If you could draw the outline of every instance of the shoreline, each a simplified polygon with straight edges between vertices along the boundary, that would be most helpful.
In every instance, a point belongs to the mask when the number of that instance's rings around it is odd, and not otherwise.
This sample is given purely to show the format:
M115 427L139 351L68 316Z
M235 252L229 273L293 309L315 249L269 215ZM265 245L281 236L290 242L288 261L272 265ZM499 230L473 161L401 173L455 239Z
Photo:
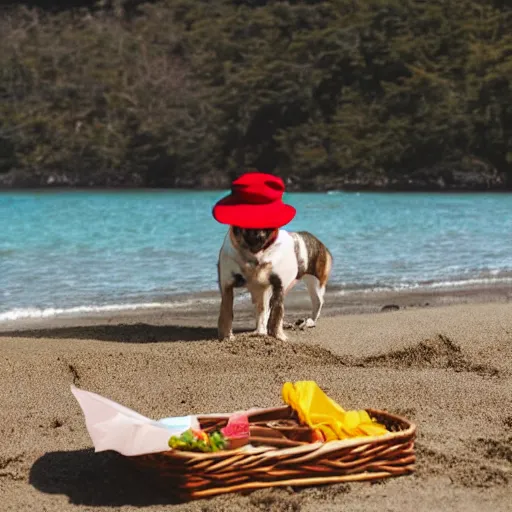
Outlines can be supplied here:
M2 318L6 313L0 314L0 334L23 329L44 329L49 327L68 326L83 324L91 325L107 321L111 322L134 323L143 318L149 318L161 321L165 319L177 319L188 324L198 320L205 322L216 322L220 300L219 292L205 291L177 296L168 302L154 303L99 306L97 310L81 307L65 309L51 308L33 311L31 316L9 319ZM512 285L501 282L496 284L422 287L399 290L346 290L338 286L327 290L321 316L332 316L373 313L399 310L425 308L464 304L507 303L512 301ZM306 289L301 286L290 293L285 300L285 320L294 321L298 318L306 317L310 311L310 301ZM248 294L245 290L235 293L235 321L251 322L253 317L253 307Z
M178 187L156 187L118 186L114 187L98 186L50 186L31 187L27 186L7 187L0 184L0 194L13 192L18 193L54 193L63 193L104 192L113 193L152 192L158 193L173 192L209 192L228 193L230 189L230 184L223 187L194 187L190 186ZM345 188L328 188L330 187L312 189L307 187L303 188L288 187L286 193L308 194L312 193L327 194L357 194L361 193L376 194L433 194L446 195L453 194L457 195L484 194L512 194L512 185L503 187L489 188L427 188L415 188L407 189L379 187Z

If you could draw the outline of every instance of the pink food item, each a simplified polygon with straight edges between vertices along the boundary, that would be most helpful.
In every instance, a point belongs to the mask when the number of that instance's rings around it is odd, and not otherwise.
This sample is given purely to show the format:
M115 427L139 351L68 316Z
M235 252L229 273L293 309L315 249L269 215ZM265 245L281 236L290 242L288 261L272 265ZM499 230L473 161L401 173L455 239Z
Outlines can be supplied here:
M229 419L227 425L221 429L221 433L227 438L232 439L240 439L249 438L250 434L248 417L246 413L242 412L238 412L232 414Z

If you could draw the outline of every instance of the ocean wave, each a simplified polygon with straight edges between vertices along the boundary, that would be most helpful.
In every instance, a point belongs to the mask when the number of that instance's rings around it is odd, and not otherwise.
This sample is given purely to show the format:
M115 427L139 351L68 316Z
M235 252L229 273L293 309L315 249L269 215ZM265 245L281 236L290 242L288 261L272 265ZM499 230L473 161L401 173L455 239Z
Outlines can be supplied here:
M443 281L429 284L428 287L433 288L445 288L473 286L484 285L489 285L512 284L512 277L496 277L494 278L479 278L469 279L457 281Z
M403 291L422 290L437 289L435 290L462 288L460 289L482 286L491 286L508 285L512 284L512 277L507 276L496 277L479 277L475 278L432 281L417 282L394 284L385 285L381 284L360 286L354 285L343 286L335 285L334 295L341 296L357 293L399 292Z
M164 303L157 302L151 303L129 304L115 304L95 306L96 305L84 306L79 306L67 308L56 308L52 307L46 308L15 308L6 312L0 313L0 322L20 320L21 319L29 319L48 318L64 316L74 316L98 313L111 313L140 310L161 309L173 309L183 307L187 307L198 303L204 304L216 301L213 299L190 299L185 301Z
M4 322L28 319L40 319L69 316L78 316L94 314L113 313L118 313L141 310L171 310L196 306L215 304L221 300L219 295L204 297L191 297L180 300L161 302L118 304L88 305L78 306L66 308L53 307L41 308L30 307L26 308L14 308L4 312L0 312L0 322ZM250 298L248 293L241 293L237 296L237 300L248 301Z

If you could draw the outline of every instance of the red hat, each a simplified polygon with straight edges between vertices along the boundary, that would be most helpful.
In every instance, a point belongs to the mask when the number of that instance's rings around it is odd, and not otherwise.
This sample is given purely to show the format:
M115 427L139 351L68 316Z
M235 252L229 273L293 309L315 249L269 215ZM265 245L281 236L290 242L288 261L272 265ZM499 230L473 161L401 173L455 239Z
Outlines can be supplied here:
M282 179L270 174L253 172L245 174L233 181L230 195L220 200L213 208L213 216L218 222L247 229L279 228L289 223L294 217L296 213L295 208L282 202L285 186Z

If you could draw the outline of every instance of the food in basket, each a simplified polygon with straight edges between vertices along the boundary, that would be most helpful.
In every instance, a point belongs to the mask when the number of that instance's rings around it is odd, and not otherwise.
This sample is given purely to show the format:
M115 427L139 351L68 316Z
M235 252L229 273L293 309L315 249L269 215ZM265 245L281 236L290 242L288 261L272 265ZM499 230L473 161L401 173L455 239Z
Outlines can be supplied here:
M248 438L250 434L249 427L249 422L247 414L243 412L232 413L225 428L221 428L221 432L225 437L235 439L244 438Z
M226 438L219 432L214 432L210 435L205 432L200 430L189 429L178 436L171 436L169 440L169 447L173 449L184 451L207 452L214 452L225 449L228 443Z
M250 435L249 424L247 414L243 412L239 412L231 415L226 426L209 434L203 430L189 429L178 436L171 436L168 443L170 448L183 451L208 452L215 452L221 450L238 448L248 443Z
M221 429L221 433L228 441L228 445L230 449L238 448L249 443L250 432L248 416L245 412L238 412L231 415L226 426Z
M321 429L313 429L312 442L325 442L325 437Z
M228 415L211 414L171 418L155 421L97 394L71 387L84 412L87 427L97 451L114 450L126 456L134 456L168 451L213 452L237 449L248 445L249 452L254 448L290 448L351 438L371 438L393 433L381 424L381 417L366 411L346 411L322 391L314 381L300 381L293 383L288 382L283 385L282 395L287 406L267 409L253 409Z
M307 444L351 438L378 436L389 432L386 427L370 417L366 410L353 410L347 411L325 394L323 390L313 381L300 381L293 384L288 382L283 385L282 391L283 399L290 407L294 417L264 421L249 421L248 412L233 413L225 426L209 434L203 431L198 432L191 430L178 437L174 435L168 443L171 448L189 451L211 451L236 449L248 444L256 446L292 447Z

